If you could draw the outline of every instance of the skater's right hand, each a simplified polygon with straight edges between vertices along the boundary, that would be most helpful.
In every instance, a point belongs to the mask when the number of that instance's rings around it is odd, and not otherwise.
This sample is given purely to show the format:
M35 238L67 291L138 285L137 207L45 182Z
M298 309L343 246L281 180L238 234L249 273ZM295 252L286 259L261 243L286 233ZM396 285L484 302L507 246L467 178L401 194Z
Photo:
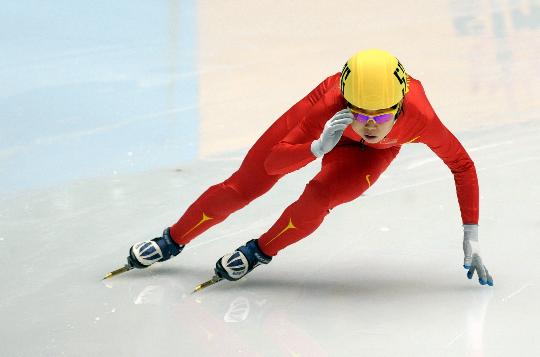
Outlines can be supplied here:
M354 119L353 115L348 108L337 112L333 117L326 122L322 133L319 139L313 141L311 145L311 151L316 157L320 157L332 150L336 145L340 139L346 127L352 123Z

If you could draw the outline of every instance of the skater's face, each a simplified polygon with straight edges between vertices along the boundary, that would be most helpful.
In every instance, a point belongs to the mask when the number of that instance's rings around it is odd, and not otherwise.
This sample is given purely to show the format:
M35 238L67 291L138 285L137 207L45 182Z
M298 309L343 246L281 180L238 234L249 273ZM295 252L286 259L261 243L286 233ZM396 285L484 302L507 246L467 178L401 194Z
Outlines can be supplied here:
M401 104L401 103L393 107L379 110L369 110L358 108L350 104L348 105L356 119L351 125L353 130L363 138L367 143L376 143L382 140L391 130L395 122L396 115Z

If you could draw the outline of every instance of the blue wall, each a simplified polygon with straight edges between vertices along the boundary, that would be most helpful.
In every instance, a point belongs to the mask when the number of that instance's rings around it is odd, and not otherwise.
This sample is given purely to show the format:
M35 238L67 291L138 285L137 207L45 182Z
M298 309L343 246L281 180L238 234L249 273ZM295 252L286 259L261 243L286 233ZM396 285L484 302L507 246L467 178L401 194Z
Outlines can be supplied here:
M196 62L196 6L193 0L145 1L46 2L38 1L5 2L0 16L0 192L42 187L79 179L140 171L187 162L197 157L199 125Z

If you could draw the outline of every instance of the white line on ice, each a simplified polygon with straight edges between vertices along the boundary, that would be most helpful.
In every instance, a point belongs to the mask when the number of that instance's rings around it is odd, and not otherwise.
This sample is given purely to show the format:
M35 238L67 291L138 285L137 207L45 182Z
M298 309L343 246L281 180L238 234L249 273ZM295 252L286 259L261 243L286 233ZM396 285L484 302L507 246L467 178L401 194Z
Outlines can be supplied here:
M491 166L478 169L478 171L488 170L491 169L504 167L527 162L531 161L538 160L540 159L540 156L534 156L532 157L526 157L522 159L517 160L502 164L498 165Z
M512 140L508 140L510 141L506 141L498 143L484 145L473 148L467 149L468 152L474 152L487 149L490 149L494 147L505 145L513 144L515 142Z
M440 160L438 157L433 157L435 158L430 158L422 160L415 162L407 166L407 170L415 169L416 168L432 162L436 162Z
M406 185L390 189L375 193L369 194L365 194L366 197L373 197L404 190L417 187L432 183L451 179L452 175L445 176L441 177L433 178L433 179L420 182L413 184ZM509 162L504 164L486 167L478 168L477 171L482 171L514 165L536 160L540 159L537 155L533 157L528 157L521 159Z
M508 296L502 299L502 300L500 301L505 302L509 300L515 296L520 293L527 288L533 285L534 284L528 283L527 283L519 289Z
M452 345L460 338L464 335L464 332L463 332L459 334L452 340L446 345L446 348L448 348Z
M266 219L262 220L259 220L254 222L246 228L240 230L236 230L232 232L228 233L206 241L195 244L190 244L184 249L187 250L197 248L204 245L211 243L215 241L220 240L226 237L237 235L240 233L252 231L260 228L267 225Z
M212 158L203 158L202 161L209 162L217 162L236 161L242 161L244 158L244 156L237 156L235 157L230 157Z
M500 146L513 144L515 142L512 140L507 141L484 145L468 149L466 151L470 153L483 150L489 149ZM411 164L407 166L407 170L409 170L417 168L426 164L439 161L439 157L433 157L431 158L430 158L411 163Z
M451 179L451 176L443 176L445 177L440 177L429 180L424 181L413 184L406 185L394 188L375 193L369 194L365 194L366 197L373 197L387 194L404 190L421 186L432 183Z
M38 145L48 144L48 145L75 139L100 133L109 131L151 119L169 116L174 114L192 110L197 108L196 104L184 107L176 108L169 110L156 112L136 117L117 121L115 123L80 131L62 133L62 134L45 137L41 137L36 139L32 142L10 147L0 150L0 160L6 159L20 152L27 150L32 147Z

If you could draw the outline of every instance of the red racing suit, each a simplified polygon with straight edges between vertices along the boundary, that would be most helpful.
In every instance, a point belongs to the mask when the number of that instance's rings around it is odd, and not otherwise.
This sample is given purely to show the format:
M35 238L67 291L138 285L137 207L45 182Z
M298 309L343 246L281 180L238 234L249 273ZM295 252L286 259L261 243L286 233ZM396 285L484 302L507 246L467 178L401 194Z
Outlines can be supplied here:
M397 155L402 145L410 143L425 143L453 172L463 224L477 224L479 212L479 188L474 163L458 140L440 121L430 104L419 81L411 78L409 92L404 96L403 110L389 134L377 144L366 143L349 125L345 130L341 139L333 150L324 155L320 171L307 185L301 196L286 209L272 227L258 239L259 247L266 255L274 256L283 248L307 236L317 228L332 208L358 197L373 184ZM171 229L172 238L179 244L186 244L212 226L222 221L229 215L269 190L284 175L301 168L316 159L311 150L311 142L319 138L328 119L347 106L339 88L340 72L326 79L273 123L248 152L239 169L226 180L209 188L193 203Z

